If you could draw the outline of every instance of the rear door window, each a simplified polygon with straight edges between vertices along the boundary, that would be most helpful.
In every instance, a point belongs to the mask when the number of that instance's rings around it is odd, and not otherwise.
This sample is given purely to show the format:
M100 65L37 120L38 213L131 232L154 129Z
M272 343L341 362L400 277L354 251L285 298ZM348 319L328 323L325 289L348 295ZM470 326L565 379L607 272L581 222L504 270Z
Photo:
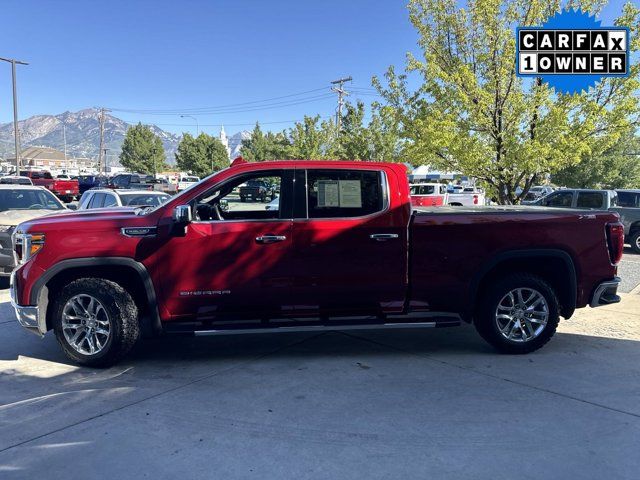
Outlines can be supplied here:
M593 208L595 209L600 208L604 208L604 201L605 195L601 192L579 192L577 200L577 208Z
M358 217L369 215L382 211L385 207L386 200L382 180L382 171L350 170L308 169L307 174L307 218L325 218Z
M573 198L573 192L558 192L549 196L544 203L546 206L557 207L571 207Z

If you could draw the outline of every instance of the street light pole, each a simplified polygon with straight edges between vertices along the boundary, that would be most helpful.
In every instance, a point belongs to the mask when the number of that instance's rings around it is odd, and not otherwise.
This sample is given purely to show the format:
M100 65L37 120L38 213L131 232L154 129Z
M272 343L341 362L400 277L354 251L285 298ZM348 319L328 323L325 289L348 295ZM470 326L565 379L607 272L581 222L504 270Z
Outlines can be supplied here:
M9 59L1 57L0 56L0 60L5 61L11 63L12 67L12 76L13 98L14 124L14 140L15 146L16 168L16 175L19 175L20 169L20 147L18 123L17 91L16 80L16 64L24 65L28 65L28 63L14 59Z
M198 119L195 117L191 115L180 115L181 118L191 118L195 120L196 124L197 132L197 136L199 136L199 126Z

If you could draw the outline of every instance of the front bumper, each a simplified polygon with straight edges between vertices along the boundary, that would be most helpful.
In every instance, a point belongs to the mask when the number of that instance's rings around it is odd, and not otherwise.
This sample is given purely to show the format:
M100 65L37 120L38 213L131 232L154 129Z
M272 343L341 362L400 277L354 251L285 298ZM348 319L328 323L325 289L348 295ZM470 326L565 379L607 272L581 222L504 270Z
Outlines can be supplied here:
M595 289L590 302L590 307L595 307L618 303L621 299L619 295L617 295L617 289L621 281L620 277L614 277L614 279L600 283Z
M14 276L12 272L10 279L10 297L11 303L15 311L16 317L21 326L35 334L42 336L46 333L46 326L41 325L41 316L37 306L22 306L17 303L16 298Z

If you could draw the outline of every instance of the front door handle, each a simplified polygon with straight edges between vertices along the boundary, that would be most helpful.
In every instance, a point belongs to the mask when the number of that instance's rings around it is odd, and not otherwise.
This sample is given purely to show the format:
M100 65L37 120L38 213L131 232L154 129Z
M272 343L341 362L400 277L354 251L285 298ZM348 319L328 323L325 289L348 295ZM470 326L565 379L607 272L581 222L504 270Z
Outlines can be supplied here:
M257 243L267 244L279 242L284 241L286 240L286 236L278 235L261 235L263 236L259 236L255 239Z
M386 234L371 234L369 238L378 241L383 241L400 238L398 234L388 234L384 233Z

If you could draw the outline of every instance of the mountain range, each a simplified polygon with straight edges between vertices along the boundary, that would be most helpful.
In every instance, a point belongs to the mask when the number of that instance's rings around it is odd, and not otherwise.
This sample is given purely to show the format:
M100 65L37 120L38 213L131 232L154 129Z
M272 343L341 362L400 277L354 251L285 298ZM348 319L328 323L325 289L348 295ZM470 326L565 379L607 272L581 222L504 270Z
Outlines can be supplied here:
M64 151L64 138L66 133L67 153L69 157L79 157L90 158L98 155L100 140L100 113L98 109L91 108L73 112L68 111L57 115L37 115L18 122L20 133L21 146L23 149L30 146L45 146ZM110 114L105 114L104 142L108 152L110 165L115 163L120 152L125 135L130 124L121 119ZM165 151L168 163L175 163L175 152L182 136L165 131L155 125L148 125L162 141ZM0 157L14 157L14 142L13 123L2 123L0 127ZM231 154L231 158L235 158L239 153L241 145L243 139L250 138L250 132L242 131L228 137Z

